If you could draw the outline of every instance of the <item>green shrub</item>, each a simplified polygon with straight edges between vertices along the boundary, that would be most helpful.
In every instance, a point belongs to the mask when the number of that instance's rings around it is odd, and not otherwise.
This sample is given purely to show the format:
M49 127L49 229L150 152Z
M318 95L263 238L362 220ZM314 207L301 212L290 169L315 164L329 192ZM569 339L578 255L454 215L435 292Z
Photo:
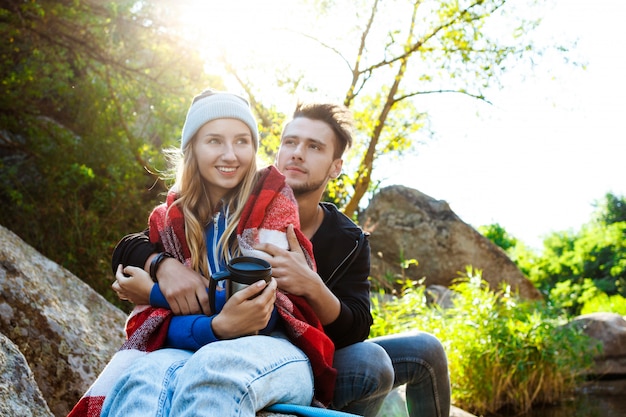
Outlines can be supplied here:
M602 292L595 285L593 280L587 278L579 282L572 282L572 280L567 280L556 283L549 293L549 301L554 308L558 309L571 316L575 316L580 314L582 306L589 300Z
M581 314L587 314L595 312L608 312L615 313L626 316L626 298L618 294L610 296L602 292L600 292L585 302L581 310Z
M371 337L417 329L432 333L442 341L448 355L453 401L458 406L478 414L493 413L508 407L518 413L527 411L535 404L555 401L574 388L581 373L591 365L593 353L589 348L589 338L573 326L564 326L566 319L553 308L543 304L524 301L512 294L509 287L504 287L497 293L489 289L480 272L468 268L467 273L452 286L454 307L446 310L427 306L425 288L408 282L402 297L394 297L387 301L382 297L375 297L373 301L374 324L371 329Z

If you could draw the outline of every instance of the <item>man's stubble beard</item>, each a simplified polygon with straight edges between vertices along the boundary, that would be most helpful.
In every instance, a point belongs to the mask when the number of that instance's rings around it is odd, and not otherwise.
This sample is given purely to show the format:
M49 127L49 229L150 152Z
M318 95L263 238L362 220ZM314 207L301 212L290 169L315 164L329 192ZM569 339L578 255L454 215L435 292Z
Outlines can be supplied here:
M307 182L303 184L297 184L293 185L289 184L292 189L294 194L296 197L304 195L318 190L326 185L326 179L320 181L315 183Z
M327 184L330 179L331 166L329 165L323 178L318 181L314 182L310 181L303 183L298 183L292 184L288 179L286 182L291 188L293 192L295 197L301 197L310 193L318 192L322 188L322 194Z

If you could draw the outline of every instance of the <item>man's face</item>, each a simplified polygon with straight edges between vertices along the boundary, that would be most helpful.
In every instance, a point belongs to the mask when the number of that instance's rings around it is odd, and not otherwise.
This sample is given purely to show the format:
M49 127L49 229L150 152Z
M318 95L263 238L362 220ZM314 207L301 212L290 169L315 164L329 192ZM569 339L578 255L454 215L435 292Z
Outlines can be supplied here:
M341 171L342 159L334 159L335 135L331 128L325 122L299 117L288 123L283 132L281 143L276 160L276 167L285 175L287 184L292 188L296 196L315 191L323 190L329 178L336 178Z

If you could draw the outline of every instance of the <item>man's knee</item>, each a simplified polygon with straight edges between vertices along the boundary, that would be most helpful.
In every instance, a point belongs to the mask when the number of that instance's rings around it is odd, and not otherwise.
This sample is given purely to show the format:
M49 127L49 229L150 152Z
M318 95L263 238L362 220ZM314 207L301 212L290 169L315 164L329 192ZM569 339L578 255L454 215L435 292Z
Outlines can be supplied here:
M382 346L393 360L404 358L419 357L420 359L430 363L447 363L447 359L444 347L437 337L431 334L424 332L416 331L414 332L402 333L394 335L379 337L370 340Z
M418 344L423 346L422 350L423 350L425 355L425 359L429 362L434 363L443 363L447 364L447 356L443 345L440 340L431 334L423 332L419 334L419 340Z
M380 346L374 343L366 342L360 342L340 349L335 352L335 356L334 365L339 374L361 374L369 379L376 380L381 387L392 387L394 379L394 369L390 358L386 351Z

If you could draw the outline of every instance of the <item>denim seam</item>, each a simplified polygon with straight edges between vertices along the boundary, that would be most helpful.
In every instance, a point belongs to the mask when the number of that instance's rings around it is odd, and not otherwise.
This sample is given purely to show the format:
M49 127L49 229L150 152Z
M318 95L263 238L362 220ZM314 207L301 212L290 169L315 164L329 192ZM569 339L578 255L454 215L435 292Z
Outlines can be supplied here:
M246 384L246 388L247 388L238 405L242 403L249 397L250 393L250 386L256 381L270 373L274 372L279 369L289 364L300 362L308 362L308 360L304 358L298 357L294 357L292 358L283 360L278 364L272 364L262 370L259 374L254 377ZM241 407L234 411L237 416L241 416Z
M159 396L157 414L155 417L160 417L164 416L165 407L164 406L166 400L169 392L171 389L170 385L170 381L175 374L177 370L184 366L188 359L184 359L173 363L169 366L163 380L162 389Z

